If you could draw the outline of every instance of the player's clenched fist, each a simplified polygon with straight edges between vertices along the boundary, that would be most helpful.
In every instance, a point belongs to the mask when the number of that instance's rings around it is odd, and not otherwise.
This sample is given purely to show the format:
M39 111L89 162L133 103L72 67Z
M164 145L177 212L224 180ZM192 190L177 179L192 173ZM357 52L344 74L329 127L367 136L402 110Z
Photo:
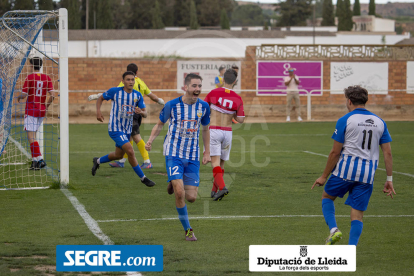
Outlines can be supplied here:
M147 142L145 146L145 149L148 151L152 150L151 149L152 143L151 142Z

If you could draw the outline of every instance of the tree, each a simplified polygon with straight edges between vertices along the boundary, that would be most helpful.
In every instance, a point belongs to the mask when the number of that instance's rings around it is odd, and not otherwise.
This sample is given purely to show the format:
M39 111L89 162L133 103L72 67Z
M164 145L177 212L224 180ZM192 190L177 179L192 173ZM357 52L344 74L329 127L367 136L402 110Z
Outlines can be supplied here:
M264 23L264 18L262 10L258 5L251 4L247 4L249 5L237 6L232 14L232 18L231 25L236 26L262 26Z
M223 8L221 12L220 22L221 28L222 29L230 29L230 24L227 14L226 10Z
M96 2L96 28L99 29L113 29L114 25L113 23L112 12L111 4L112 0L101 0Z
M353 8L353 15L356 16L360 16L361 14L361 9L359 0L355 0Z
M130 9L131 17L128 24L128 28L133 29L150 29L152 26L152 16L151 12L150 12L154 4L153 0L130 0L130 4L131 8Z
M199 21L201 26L219 26L220 24L221 6L221 2L218 0L206 0L202 2L201 2L198 7L199 15Z
M14 3L13 10L33 10L35 6L34 0L15 0Z
M199 28L198 20L197 16L197 12L196 8L195 3L193 0L189 0L191 1L190 8L190 29L194 29L194 30Z
M39 10L54 10L53 0L38 0L38 6Z
M323 3L322 15L323 19L321 25L324 26L335 26L334 9L334 7L332 3L332 0L324 0Z
M118 2L120 1L112 1L112 8L113 14L112 12L113 18L114 28L117 29L124 29L128 28L128 25L131 19L132 15L131 9L130 2L129 0L125 0L123 5Z
M11 10L11 5L9 1L10 0L0 0L0 17L2 17L4 13Z
M155 29L160 29L164 28L164 24L161 16L161 12L159 4L157 0L156 0L154 8L152 10L152 28Z
M188 26L190 22L188 15L190 11L189 10L188 0L175 0L174 7L173 6L174 20L174 25L177 26Z
M81 14L81 8L80 3L79 1L67 0L61 0L60 2L60 6L67 9L68 11L68 25L69 29L81 29L82 27Z
M312 5L311 0L286 0L285 2L281 2L278 9L281 14L280 20L277 25L280 26L306 26L306 19L312 15Z
M344 0L337 0L336 14L338 18L338 31L346 31L346 27L345 18L346 15L345 6Z
M344 18L345 26L345 31L350 31L353 29L353 25L352 14L350 0L344 0L344 4L345 14Z
M376 16L375 15L376 13L376 9L375 0L370 0L369 3L369 13L367 14L372 15Z

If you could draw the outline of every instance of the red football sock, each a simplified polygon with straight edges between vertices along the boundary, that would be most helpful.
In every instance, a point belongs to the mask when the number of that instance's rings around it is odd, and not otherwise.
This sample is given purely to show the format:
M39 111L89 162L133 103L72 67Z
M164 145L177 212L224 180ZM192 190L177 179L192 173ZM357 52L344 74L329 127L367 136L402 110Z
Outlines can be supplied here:
M223 172L220 166L216 166L218 167L214 167L213 170L214 181L215 183L221 191L225 186L225 185L223 177Z
M219 191L218 190L218 187L215 180L214 179L213 184L212 191L215 192Z
M40 148L38 142L36 141L30 144L31 151L32 157L32 158L36 157L41 156Z

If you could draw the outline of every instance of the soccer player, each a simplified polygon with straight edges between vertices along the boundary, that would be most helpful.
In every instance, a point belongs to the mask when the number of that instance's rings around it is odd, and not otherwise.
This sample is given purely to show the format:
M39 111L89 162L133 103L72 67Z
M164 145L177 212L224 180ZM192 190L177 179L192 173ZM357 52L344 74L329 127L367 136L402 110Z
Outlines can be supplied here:
M326 222L330 230L330 234L326 240L326 245L332 245L339 241L343 235L336 225L334 202L337 196L341 198L348 192L348 197L344 204L351 205L351 226L348 245L357 245L363 228L363 213L367 208L373 189L374 176L379 162L379 147L383 152L387 177L384 187L383 192L392 198L395 193L392 180L392 156L390 143L391 139L386 123L376 115L365 109L365 105L368 100L368 91L360 86L351 86L345 89L346 105L350 112L338 120L333 134L334 144L328 158L327 164L323 173L312 185L312 189L316 186L323 186L331 173L322 195L322 211Z
M155 183L146 177L140 167L135 156L133 148L129 142L132 129L134 113L141 114L144 118L147 117L147 112L145 108L145 104L141 93L133 89L135 81L135 73L128 71L122 75L122 81L125 86L123 87L115 87L110 89L99 97L96 104L97 110L97 120L103 123L104 119L100 109L103 101L106 100L112 100L112 105L108 127L109 136L115 141L116 151L99 158L95 157L93 160L92 175L94 176L100 164L109 162L113 160L120 160L126 152L128 160L136 174L140 177L142 183L149 187L155 186Z
M231 90L237 81L237 72L233 69L229 69L225 71L223 79L224 83L223 87L212 90L206 97L204 101L210 105L211 111L210 140L210 153L214 179L211 193L211 197L216 201L220 201L223 197L229 193L223 178L225 161L229 160L229 156L231 148L232 134L232 118L238 123L243 123L245 116L242 98L237 94Z
M201 92L202 80L200 76L191 73L186 76L184 86L186 93L182 96L166 103L160 114L158 123L154 126L145 148L150 152L153 141L159 134L165 123L169 120L168 132L164 140L163 153L165 157L169 184L167 190L169 194L175 193L176 208L179 215L179 218L185 231L185 236L187 241L196 241L197 239L189 222L187 208L185 199L191 203L195 202L197 195L199 183L199 171L200 167L199 154L199 140L200 124L203 125L202 136L205 147L205 151L203 157L203 164L210 162L210 135L208 126L210 122L210 109L207 103L198 98Z
M134 118L133 123L131 135L131 146L135 142L140 152L144 162L141 166L142 169L149 169L153 167L150 160L149 155L145 148L145 142L142 138L140 134L140 127L142 122L142 118L141 114L134 114ZM153 101L161 105L164 105L164 99L160 98L153 94L145 83L137 76L138 70L138 65L132 63L127 66L127 71L135 72L135 79L134 90L139 91L142 95L146 95ZM108 164L112 167L116 167L123 168L127 158L127 154L125 154L121 160ZM98 99L101 94L95 94L88 97L89 101L96 99ZM118 86L119 88L124 86L122 80Z
M33 69L33 73L27 76L23 85L22 94L17 97L18 101L27 97L25 111L24 124L24 128L26 132L30 146L32 158L32 162L30 168L32 170L38 170L46 167L46 163L43 159L38 142L36 139L36 134L45 117L47 110L53 101L55 96L53 89L53 84L51 78L47 75L39 72L42 66L42 59L38 57L33 57L30 61ZM46 103L47 94L49 94L49 97Z
M222 87L223 85L223 77L224 73L226 70L227 69L223 66L220 66L219 69L219 77L218 75L215 79L215 82L216 88Z

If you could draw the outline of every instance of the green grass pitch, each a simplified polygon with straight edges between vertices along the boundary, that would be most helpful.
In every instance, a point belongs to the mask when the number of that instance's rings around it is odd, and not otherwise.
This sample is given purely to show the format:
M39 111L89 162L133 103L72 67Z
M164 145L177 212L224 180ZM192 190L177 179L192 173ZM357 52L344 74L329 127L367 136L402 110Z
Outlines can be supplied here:
M321 205L322 188L310 189L316 178L320 176L326 163L326 158L333 144L331 136L336 123L318 123L245 124L234 126L231 160L226 164L225 177L231 194L220 202L213 202L210 198L212 173L210 165L201 166L201 181L198 198L194 204L187 203L191 224L198 238L198 242L186 242L181 224L175 219L177 215L173 196L166 193L167 188L162 143L166 127L154 143L150 158L154 165L153 169L145 171L146 175L158 184L151 189L142 184L128 163L124 169L111 168L106 164L102 165L94 178L91 174L92 158L102 156L114 150L114 145L107 133L107 125L70 125L70 190L104 232L115 244L122 245L147 244L164 246L164 271L160 273L142 273L146 275L250 275L248 265L249 245L322 245L329 232L322 216ZM46 190L0 191L0 275L79 275L75 273L59 273L55 271L55 255L56 245L69 244L103 244L93 235L71 203L59 189ZM370 203L364 219L364 228L357 250L357 271L351 275L414 275L414 242L411 234L414 228L414 146L414 122L389 122L388 126L393 140L394 171L410 174L406 175L394 173L394 183L397 194L393 200L381 193L386 176L384 171L378 170ZM344 235L339 244L347 244L350 225L350 207L343 204L346 200L338 198L335 203L338 225ZM148 139L152 125L143 125L141 130L144 140ZM137 160L142 164L142 159L135 146ZM107 275L126 275L122 273L103 273ZM379 168L385 168L381 157Z

